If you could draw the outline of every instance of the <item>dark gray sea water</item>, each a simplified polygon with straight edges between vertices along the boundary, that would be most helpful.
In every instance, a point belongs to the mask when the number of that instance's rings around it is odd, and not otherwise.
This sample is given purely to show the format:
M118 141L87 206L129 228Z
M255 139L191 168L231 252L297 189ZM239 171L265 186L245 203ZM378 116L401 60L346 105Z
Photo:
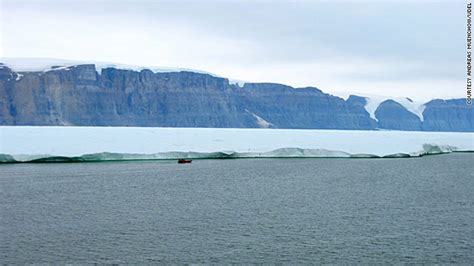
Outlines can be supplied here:
M13 263L167 263L474 263L474 176L472 169L474 153L441 155L406 159L283 159L195 160L191 165L179 165L174 162L128 162L0 165L0 263Z

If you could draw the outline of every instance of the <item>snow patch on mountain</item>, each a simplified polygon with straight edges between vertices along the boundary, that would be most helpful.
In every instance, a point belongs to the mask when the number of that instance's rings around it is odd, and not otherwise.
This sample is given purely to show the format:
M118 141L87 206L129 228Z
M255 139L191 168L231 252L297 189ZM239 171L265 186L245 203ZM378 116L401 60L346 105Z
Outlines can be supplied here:
M424 103L416 101L416 102L408 98L404 97L398 97L392 98L385 96L370 95L372 96L364 96L367 101L365 108L371 117L377 121L379 120L376 117L375 112L382 102L390 99L400 104L408 111L416 115L423 121L423 112L425 108Z
M375 97L365 97L366 101L365 109L369 114L371 118L377 121L379 121L378 120L375 115L375 112L378 107L378 106L386 99L382 97L378 98L380 97L373 98Z
M261 128L268 128L274 125L271 123L259 116L254 113L250 112L251 111L245 110L249 113L255 118L257 123L260 127Z
M423 118L423 112L425 108L425 103L421 101L413 101L412 99L405 97L394 97L378 95L368 94L356 94L352 92L335 92L331 94L343 98L346 102L350 95L360 96L365 98L367 102L365 106L366 111L367 111L372 119L378 121L375 115L375 112L381 103L387 100L393 100L398 103L402 105L406 110L418 116L423 123L424 116Z
M95 61L89 61L71 60L48 58L12 58L7 57L3 58L0 58L0 61L15 71L22 72L45 72L59 70L67 70L72 66L86 64L95 64L97 73L100 73L102 69L111 67L119 69L138 71L149 69L155 73L178 72L187 71L196 73L207 74L212 76L221 77L217 75L209 72L187 68L167 67L145 66L141 66L126 64L115 63Z
M426 107L424 103L411 100L412 99L408 98L404 97L406 98L395 98L394 100L399 103L403 106L410 112L416 115L420 118L420 119L422 123L424 119L423 115L423 112L425 108Z
M236 85L242 88L245 84L246 83L248 83L248 81L239 80L235 79L229 79L229 84Z
M372 119L379 121L376 117L375 113L377 109L381 103L387 100L392 100L398 103L404 107L408 111L418 116L423 123L424 116L423 118L423 112L425 108L425 103L421 101L413 101L412 99L405 97L393 97L377 95L365 94L343 93L336 95L347 101L350 95L354 95L363 97L367 100L365 107L366 110L369 114Z
M70 70L71 67L77 65L90 64L94 64L97 72L100 74L103 68L112 68L135 71L150 70L155 73L184 72L182 71L210 75L214 77L225 78L213 73L205 71L187 68L171 67L142 66L126 64L106 62L96 61L67 60L63 59L47 58L12 58L6 57L4 58L0 58L0 62L6 66L17 72L45 72L61 70ZM233 79L228 79L230 84L236 85L242 88L248 81Z

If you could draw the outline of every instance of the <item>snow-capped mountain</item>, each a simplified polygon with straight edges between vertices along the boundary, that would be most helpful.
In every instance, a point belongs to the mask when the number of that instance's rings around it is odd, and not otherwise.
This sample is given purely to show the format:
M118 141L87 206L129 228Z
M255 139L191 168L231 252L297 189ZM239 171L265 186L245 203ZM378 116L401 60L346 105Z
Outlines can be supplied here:
M89 126L155 126L178 127L292 128L319 129L347 129L370 130L381 129L423 131L474 131L473 110L463 99L433 100L425 103L412 101L408 98L391 98L380 96L362 96L352 95L345 99L325 93L315 87L295 88L281 84L237 82L206 72L180 68L164 68L144 67L96 62L91 63L66 60L3 58L0 67L0 125L56 125Z

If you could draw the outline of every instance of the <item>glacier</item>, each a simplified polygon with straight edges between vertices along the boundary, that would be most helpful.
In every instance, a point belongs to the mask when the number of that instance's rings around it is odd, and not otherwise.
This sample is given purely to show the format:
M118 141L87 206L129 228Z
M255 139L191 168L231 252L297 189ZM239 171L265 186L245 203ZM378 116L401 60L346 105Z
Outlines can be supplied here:
M398 103L404 107L408 111L414 114L423 122L424 118L423 116L423 112L426 106L424 101L415 101L407 97L392 97L380 95L363 93L357 93L357 96L365 98L366 102L364 106L365 110L369 113L370 118L374 119L375 121L379 121L375 113L378 108L381 104L383 102L387 100L392 100ZM336 92L332 94L339 97L347 101L350 96L355 94L349 92Z
M47 126L43 127L31 126L0 126L0 162L34 162L128 160L152 160L186 158L343 158L415 157L432 154L461 151L474 151L474 133L386 131L330 130L259 129L207 128L161 128L139 127L77 127Z
M100 73L102 69L109 68L114 68L126 70L140 71L143 70L150 70L154 73L158 73L177 72L186 71L203 74L207 74L217 78L222 76L206 71L188 68L160 66L142 66L112 62L94 61L70 60L66 59L48 58L40 58L31 57L33 58L10 57L2 57L0 60L3 64L19 72L45 72L61 70L68 70L74 66L84 64L94 64L97 72ZM241 80L231 79L230 82L241 86L246 82Z
M392 100L400 104L408 111L414 114L423 122L424 118L423 116L423 112L425 108L425 103L420 101L414 101L408 98L404 97L396 97L392 98L385 96L376 96L373 95L369 96L365 96L367 103L365 106L366 111L367 111L372 119L379 121L375 114L376 110L378 109L382 102L388 100Z

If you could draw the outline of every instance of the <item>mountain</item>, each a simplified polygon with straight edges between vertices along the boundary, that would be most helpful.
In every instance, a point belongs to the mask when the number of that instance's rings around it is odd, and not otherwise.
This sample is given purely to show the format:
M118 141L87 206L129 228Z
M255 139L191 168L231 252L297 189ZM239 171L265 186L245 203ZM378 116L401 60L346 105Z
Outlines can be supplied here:
M424 104L417 105L409 99L389 99L382 102L366 97L351 95L347 100L325 93L315 87L295 88L281 84L267 83L247 83L240 85L231 82L227 79L210 74L188 70L172 70L160 71L156 69L136 68L94 64L60 64L49 66L44 69L27 69L6 63L0 65L0 125L21 125L120 126L259 128L344 129L373 130L377 129L439 131L474 131L473 109L465 103L465 99L442 100L434 100Z
M458 99L444 100L436 99L438 100L433 100L425 104L426 108L423 114L425 118L422 125L424 131L438 131L440 128L444 131L474 131L473 126L474 122L473 117L473 111L474 107L467 105L465 99Z
M399 130L420 131L422 128L422 123L419 117L413 113L404 108L401 104L393 100L384 100L378 107L375 112L375 116L377 117L379 124L378 122L380 128Z

